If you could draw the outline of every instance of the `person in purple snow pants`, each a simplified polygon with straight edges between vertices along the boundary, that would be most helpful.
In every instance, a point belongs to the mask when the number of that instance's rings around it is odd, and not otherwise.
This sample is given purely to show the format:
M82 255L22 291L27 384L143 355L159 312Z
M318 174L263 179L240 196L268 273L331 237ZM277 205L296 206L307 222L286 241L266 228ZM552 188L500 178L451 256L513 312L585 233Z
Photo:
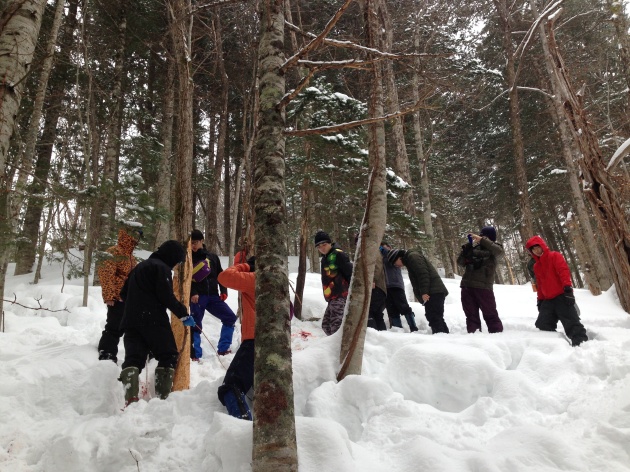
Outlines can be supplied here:
M502 246L496 242L496 229L490 225L481 229L480 235L472 233L468 235L468 242L462 246L462 250L457 260L457 264L465 269L461 282L461 300L466 319L467 333L473 333L482 329L479 311L481 311L489 333L503 332L503 325L497 311L493 287L497 262L504 252Z

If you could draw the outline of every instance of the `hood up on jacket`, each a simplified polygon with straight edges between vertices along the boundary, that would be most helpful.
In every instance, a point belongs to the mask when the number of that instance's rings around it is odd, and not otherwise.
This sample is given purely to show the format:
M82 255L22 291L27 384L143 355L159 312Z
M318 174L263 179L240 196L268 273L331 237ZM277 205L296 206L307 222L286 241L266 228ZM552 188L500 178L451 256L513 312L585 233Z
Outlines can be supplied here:
M172 240L168 240L161 245L156 251L151 254L150 258L156 258L166 263L169 267L174 268L178 264L185 261L186 257L186 252L183 247L178 241Z
M536 245L538 245L543 249L543 253L549 251L549 249L544 240L540 236L536 235L529 239L526 243L526 248L535 259L538 259L538 256L537 256L532 253L531 252L531 248Z
M131 255L138 243L137 239L130 235L128 231L124 229L120 229L118 233L117 246L119 247L123 254L127 255Z

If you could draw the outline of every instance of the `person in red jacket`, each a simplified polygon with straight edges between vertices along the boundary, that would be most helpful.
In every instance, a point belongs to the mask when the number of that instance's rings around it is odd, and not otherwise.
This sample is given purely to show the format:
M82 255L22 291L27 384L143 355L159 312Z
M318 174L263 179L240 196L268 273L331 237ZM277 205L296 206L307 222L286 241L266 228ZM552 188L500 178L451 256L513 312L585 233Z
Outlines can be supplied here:
M252 420L251 412L245 398L245 394L253 387L254 379L254 353L255 321L256 317L255 308L255 256L248 258L247 263L234 265L222 271L218 276L218 282L225 287L239 291L242 296L241 343L226 373L223 383L218 390L218 396L221 403L225 405L230 415L241 419Z
M558 321L562 322L566 335L571 341L573 346L577 346L588 339L585 328L580 321L576 308L569 268L563 255L556 251L551 251L540 236L534 236L527 241L526 247L536 262L533 267L536 281L539 313L535 325L539 329L545 331L556 331Z

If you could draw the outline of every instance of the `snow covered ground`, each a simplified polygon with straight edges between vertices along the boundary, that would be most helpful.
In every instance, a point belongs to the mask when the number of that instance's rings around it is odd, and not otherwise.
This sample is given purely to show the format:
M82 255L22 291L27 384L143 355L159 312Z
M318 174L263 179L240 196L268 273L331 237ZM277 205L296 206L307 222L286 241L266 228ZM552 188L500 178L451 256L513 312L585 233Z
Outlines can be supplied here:
M577 348L570 347L561 334L540 332L535 328L536 300L530 286L495 286L495 293L505 332L498 334L466 334L457 280L444 279L450 293L446 302L446 320L452 334L429 335L422 305L412 303L420 331L412 334L396 328L387 332L368 331L362 375L335 382L341 332L327 339L317 322L292 321L295 404L300 472L393 471L469 472L630 471L630 316L619 307L613 290L595 298L586 290L575 291L590 341ZM5 303L5 332L0 333L0 470L4 472L139 471L251 471L252 423L229 417L215 395L232 355L219 358L204 338L202 362L191 366L191 389L171 394L166 401L152 398L154 363L140 375L149 387L144 399L123 411L123 390L117 379L120 368L111 362L97 361L96 347L106 318L99 287L91 288L88 307L83 309L81 280L66 280L62 290L61 267L55 263L45 265L41 283L32 286L32 274L7 278L6 297L28 306L40 305L60 312L34 311ZM307 274L304 317L322 317L325 307L318 274ZM208 313L204 321L205 334L216 344L221 324ZM227 302L235 309L238 296L231 291ZM236 330L232 349L235 353L240 340ZM295 280L295 259L289 267ZM125 357L121 341L119 359Z

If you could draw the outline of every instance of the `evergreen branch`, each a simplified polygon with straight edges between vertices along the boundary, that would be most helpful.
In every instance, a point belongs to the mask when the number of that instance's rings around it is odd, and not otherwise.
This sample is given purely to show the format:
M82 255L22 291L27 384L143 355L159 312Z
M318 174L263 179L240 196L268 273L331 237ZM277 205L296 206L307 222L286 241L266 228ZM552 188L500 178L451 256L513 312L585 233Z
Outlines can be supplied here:
M345 0L344 4L339 9L329 21L321 33L317 36L308 44L301 49L284 63L280 68L280 73L283 74L291 67L295 66L299 59L310 52L320 46L328 34L343 15L346 9L352 4L354 0Z
M433 109L422 104L427 97L421 97L414 106L403 110L378 117L354 121L341 124L301 130L286 130L284 135L293 136L301 136L329 134L354 128L360 126L371 124L383 121L389 121L416 111L420 109Z
M35 299L39 307L29 307L17 302L17 297L14 292L14 299L12 300L7 299L3 298L3 301L11 304L12 305L16 305L28 309L36 311L47 311L52 313L66 311L64 312L69 312L68 308L66 307L62 309L54 310L47 308L42 306L40 302L43 297L35 298Z

